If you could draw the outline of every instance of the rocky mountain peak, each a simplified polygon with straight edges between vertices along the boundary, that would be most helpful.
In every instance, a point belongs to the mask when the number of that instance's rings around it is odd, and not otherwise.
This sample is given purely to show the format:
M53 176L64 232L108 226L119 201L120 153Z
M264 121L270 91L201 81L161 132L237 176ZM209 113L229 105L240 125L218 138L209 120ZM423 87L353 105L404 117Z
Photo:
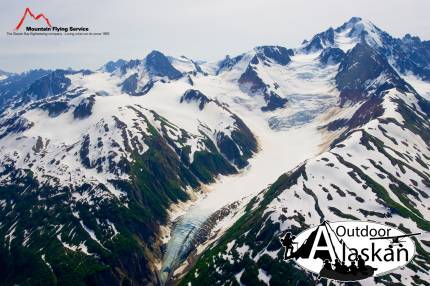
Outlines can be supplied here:
M309 41L305 41L302 48L306 53L315 52L330 47L340 48L345 51L350 50L356 43L366 43L373 47L379 47L383 46L386 39L384 38L392 38L388 34L379 28L370 21L357 17L352 17L351 19L335 29L331 28L331 27L325 31L317 34Z
M269 61L278 64L282 65L286 65L291 61L290 57L294 55L294 52L290 49L284 48L286 47L276 46L259 46L254 49L256 53L256 55L260 60L265 61Z
M167 77L171 80L177 79L182 77L182 73L173 67L169 60L165 55L158 51L153 51L147 55L145 59L145 68L150 75L152 76Z
M115 61L110 61L101 67L100 70L102 70L111 73L118 69L119 69L127 63L128 62L122 59L119 59Z

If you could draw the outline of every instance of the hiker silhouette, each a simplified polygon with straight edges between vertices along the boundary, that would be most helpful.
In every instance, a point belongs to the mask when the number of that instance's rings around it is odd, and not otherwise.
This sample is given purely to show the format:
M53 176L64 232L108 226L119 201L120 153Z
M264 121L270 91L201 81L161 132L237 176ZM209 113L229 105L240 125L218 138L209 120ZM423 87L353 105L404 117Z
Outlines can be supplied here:
M288 232L282 240L282 244L285 248L285 252L284 256L286 260L287 259L291 257L293 250L293 241L295 238L296 237L289 232ZM288 254L289 250L291 254L289 256Z

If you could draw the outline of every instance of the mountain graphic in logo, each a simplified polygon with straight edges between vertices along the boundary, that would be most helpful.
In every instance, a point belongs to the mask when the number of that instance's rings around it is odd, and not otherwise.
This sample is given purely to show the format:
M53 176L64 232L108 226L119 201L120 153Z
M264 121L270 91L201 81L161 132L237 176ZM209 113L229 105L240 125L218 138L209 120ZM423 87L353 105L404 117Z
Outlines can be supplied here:
M41 13L37 15L33 14L31 10L28 8L27 7L22 17L17 25L15 29L16 31L19 30L22 25L27 17L28 16L32 18L37 21L41 19L45 21L47 26L51 28L52 26L48 18L42 13Z

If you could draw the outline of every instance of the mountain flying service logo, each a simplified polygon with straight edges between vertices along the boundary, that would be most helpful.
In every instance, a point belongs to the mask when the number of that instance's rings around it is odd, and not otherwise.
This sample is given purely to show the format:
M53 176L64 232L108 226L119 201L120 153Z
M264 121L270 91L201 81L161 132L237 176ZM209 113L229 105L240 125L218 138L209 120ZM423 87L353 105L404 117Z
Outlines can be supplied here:
M325 221L319 225L308 229L295 236L291 232L287 232L280 240L285 248L285 260L295 259L298 264L305 269L318 274L320 278L326 278L341 281L358 281L369 277L382 275L407 264L412 260L415 254L415 245L411 237L421 233L414 233L406 234L393 227L372 222L360 221L329 222Z
M66 27L62 26L53 26L49 18L43 13L36 14L32 12L30 8L27 7L24 12L20 19L15 28L14 33L8 33L8 35L68 35L105 35L110 34L106 32L102 33L89 33L89 27L80 27L70 26Z
M41 13L37 15L33 14L31 10L27 7L23 15L17 25L15 29L15 31L18 31L21 27L27 17L28 16L35 20L36 21L40 20L44 20L46 24L49 28L52 28L52 26L49 19L42 13Z

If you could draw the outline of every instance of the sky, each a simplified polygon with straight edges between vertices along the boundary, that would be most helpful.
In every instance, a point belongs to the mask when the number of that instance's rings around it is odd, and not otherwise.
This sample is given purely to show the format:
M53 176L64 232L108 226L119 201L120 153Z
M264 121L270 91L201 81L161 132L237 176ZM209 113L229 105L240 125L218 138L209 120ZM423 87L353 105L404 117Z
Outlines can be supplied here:
M147 0L0 0L0 69L12 72L19 72L36 68L52 68L94 69L113 59L140 59L153 50L158 50L167 55L176 56L184 55L197 60L216 61L228 55L236 55L247 51L258 45L279 45L291 48L298 47L302 41L330 27L337 27L354 16L362 17L396 37L402 37L406 32L426 40L430 40L430 22L427 15L430 10L430 1L426 0L323 0L164 0L151 1ZM110 32L109 36L60 36L9 36L6 32L13 32L26 7L30 8L35 14L44 13L54 26L66 26L87 27L94 32Z

